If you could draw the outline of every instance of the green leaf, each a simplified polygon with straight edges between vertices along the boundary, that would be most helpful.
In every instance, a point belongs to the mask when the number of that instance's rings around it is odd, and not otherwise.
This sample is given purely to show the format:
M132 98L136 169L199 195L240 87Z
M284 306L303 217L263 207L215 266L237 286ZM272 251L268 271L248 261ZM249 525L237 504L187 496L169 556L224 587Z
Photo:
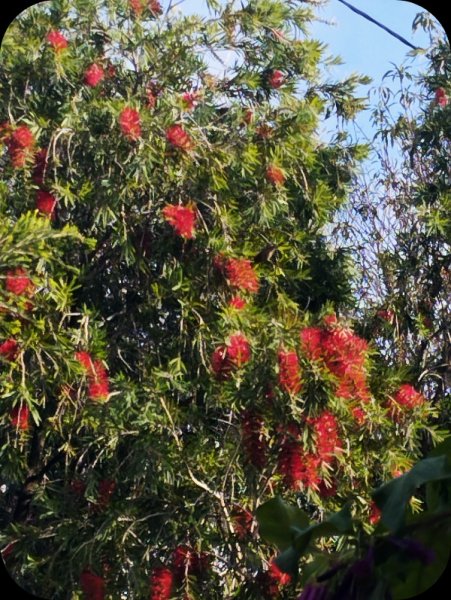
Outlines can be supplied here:
M427 458L417 463L410 471L380 487L373 492L372 497L382 512L381 518L381 522L389 529L396 532L404 525L405 517L405 511L408 503L418 487L428 482L451 479L451 467L445 454L441 456Z
M304 529L309 526L309 521L307 515L300 509L286 503L279 497L275 497L262 505L257 509L255 515L259 525L259 530L260 534L265 541L276 545L283 550L289 547L292 543L295 532L300 529Z

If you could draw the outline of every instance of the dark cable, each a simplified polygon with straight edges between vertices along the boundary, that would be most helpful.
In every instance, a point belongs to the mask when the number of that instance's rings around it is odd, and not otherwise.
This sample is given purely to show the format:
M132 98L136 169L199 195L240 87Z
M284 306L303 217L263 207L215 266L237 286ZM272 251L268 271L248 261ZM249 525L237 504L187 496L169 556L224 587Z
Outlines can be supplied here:
M370 16L366 13L358 9L350 4L344 0L337 0L356 13L373 23L377 25L406 45L415 50L419 50L419 48L411 44L411 43L401 36L387 27Z

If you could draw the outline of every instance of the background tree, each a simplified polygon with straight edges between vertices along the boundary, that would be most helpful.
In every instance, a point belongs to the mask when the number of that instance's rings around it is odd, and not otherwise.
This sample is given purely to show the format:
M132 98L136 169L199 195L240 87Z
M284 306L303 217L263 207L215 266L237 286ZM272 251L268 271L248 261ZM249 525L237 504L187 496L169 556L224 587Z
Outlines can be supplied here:
M257 538L252 511L277 491L285 492L317 520L352 496L368 527L379 520L368 491L396 471L406 469L418 455L418 431L425 429L432 408L398 369L388 368L374 344L353 333L348 317L353 306L351 260L345 252L330 250L324 228L345 200L364 147L346 142L342 131L328 144L319 139L318 126L326 114L336 114L340 121L350 119L365 103L354 95L356 85L367 80L354 76L337 84L319 80L325 45L309 38L305 29L314 16L308 2L253 0L239 8L210 1L211 19L177 17L154 1L61 0L32 7L13 22L2 44L0 80L4 182L2 187L1 408L3 558L20 586L47 598L198 598L261 598L293 595L297 585L270 560L275 550ZM224 50L232 51L236 63L219 77L210 73L212 56L220 61Z

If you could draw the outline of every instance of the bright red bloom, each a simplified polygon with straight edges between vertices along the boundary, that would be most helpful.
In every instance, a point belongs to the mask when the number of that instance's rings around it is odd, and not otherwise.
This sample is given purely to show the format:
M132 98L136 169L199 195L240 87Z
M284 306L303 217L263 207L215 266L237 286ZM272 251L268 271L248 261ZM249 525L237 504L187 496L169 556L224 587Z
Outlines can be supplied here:
M278 472L282 475L284 483L289 489L298 490L304 471L302 449L299 440L299 431L297 426L293 424L287 427L287 434L283 436L279 447L278 466Z
M163 10L162 6L158 0L149 0L148 3L149 10L156 15L158 15L162 14Z
M244 309L243 308L247 305L246 300L238 296L234 296L230 301L228 305L238 310Z
M247 461L253 466L258 469L262 469L266 463L267 444L263 432L263 420L260 414L252 410L245 410L241 416L241 421L242 439Z
M197 106L199 97L199 92L194 91L196 92L186 92L182 94L182 99L184 107L188 110L192 110Z
M423 404L425 400L424 396L419 392L410 384L402 384L394 396L395 401L402 406L404 406L409 409L412 409Z
M358 425L363 425L366 421L367 416L365 411L360 407L353 407L351 411L354 418Z
M17 342L15 339L11 338L0 344L0 356L3 356L6 360L10 361L14 361L18 353L18 349L19 347Z
M322 355L322 350L323 332L320 328L316 327L306 327L300 331L300 336L301 346L303 351L306 355L310 361L312 361L320 359Z
M85 84L91 87L95 87L104 79L105 75L103 68L99 65L94 63L89 66L86 70L84 74L84 80Z
M53 219L55 216L55 211L57 200L52 194L43 190L38 190L36 197L36 208L40 213Z
M395 317L395 313L392 310L388 309L382 309L377 311L376 315L381 319L386 321L392 324Z
M283 72L279 70L275 70L269 75L268 80L268 82L269 86L275 89L281 87L283 84L285 80L285 76Z
M325 409L317 418L307 418L307 422L313 426L316 440L316 451L318 456L322 461L329 462L331 461L336 453L342 446L338 431L338 423L336 417L330 412Z
M47 34L47 40L56 52L59 52L68 47L68 42L64 35L59 32L60 31L52 30Z
M338 320L336 314L332 313L327 315L323 318L323 321L326 327L331 328L338 326Z
M25 269L19 267L12 271L7 271L6 282L6 290L9 292L18 296L29 295L33 289L33 285L30 279L27 275Z
M34 137L30 129L25 124L16 128L6 139L8 149L12 163L15 168L19 168L24 166L27 159L32 153L32 151L35 141Z
M448 104L449 100L449 99L444 88L440 87L435 91L435 101L440 107L444 107Z
M110 391L109 385L109 381L106 379L100 379L89 383L88 388L88 394L91 400L102 400L106 399L109 395Z
M227 356L227 348L225 345L221 345L214 350L211 357L211 366L217 380L222 381L228 379L230 375L233 370L233 366Z
M196 209L193 203L185 206L179 205L171 205L169 204L164 207L162 211L165 218L179 235L186 239L190 239L194 237L195 226L196 222Z
M35 164L33 172L33 182L41 186L44 182L44 173L46 169L47 165L47 148L42 148L37 151L35 158Z
M226 275L230 282L231 286L254 293L258 292L259 286L259 282L258 277L253 268L251 261L247 259L229 258L226 262L225 267Z
M291 582L291 576L287 573L281 571L277 565L274 560L271 560L268 571L271 579L276 580L278 584L282 586L287 585Z
M240 367L246 363L250 360L251 352L250 346L248 341L244 335L240 333L237 333L229 337L229 342L227 345L227 355L230 360L235 367Z
M141 123L140 116L138 111L129 107L125 107L121 112L119 118L119 124L122 132L126 138L132 141L136 141L140 137L142 132L141 127Z
M274 165L270 165L266 170L266 176L269 181L275 185L283 185L286 178L282 170L278 166Z
M403 475L405 473L402 470L398 469L394 469L391 473L393 478L397 478Z
M169 568L161 566L162 567L154 567L151 573L150 582L150 595L149 600L170 600L173 586L173 581L174 577L172 572Z
M279 383L282 389L288 393L298 394L302 386L299 363L297 355L295 351L287 351L281 350L278 352L279 374Z
M90 570L86 569L81 573L80 578L80 585L82 589L84 596L84 600L104 600L105 594L105 582L103 578L91 572Z
M253 521L254 521L252 513L246 509L245 509L240 506L235 504L232 509L230 514L233 525L234 531L239 540L244 540L251 533Z
M26 124L18 127L14 131L11 136L11 139L16 146L22 148L26 149L31 147L34 145L35 141L33 134Z
M29 408L25 405L17 406L13 408L10 415L11 419L11 425L17 428L24 430L28 430L29 426L29 419L30 413Z
M372 501L370 505L370 510L369 521L372 525L376 525L379 521L381 517L381 512L374 501Z
M105 400L109 395L109 381L106 369L101 360L93 360L90 354L84 351L75 352L75 358L82 364L86 371L89 379L88 392L90 399L95 400Z
M181 148L183 150L190 150L193 146L193 141L189 134L185 131L181 125L175 124L167 128L166 134L166 138L171 145L175 147Z
M172 557L173 572L174 576L178 581L182 581L187 576L193 575L199 577L203 575L205 571L209 569L209 557L205 552L199 553L186 545L179 545L174 551Z
M91 356L88 352L84 351L79 351L75 353L75 357L78 362L80 362L88 373L93 376L95 373L94 368L94 364L93 360Z

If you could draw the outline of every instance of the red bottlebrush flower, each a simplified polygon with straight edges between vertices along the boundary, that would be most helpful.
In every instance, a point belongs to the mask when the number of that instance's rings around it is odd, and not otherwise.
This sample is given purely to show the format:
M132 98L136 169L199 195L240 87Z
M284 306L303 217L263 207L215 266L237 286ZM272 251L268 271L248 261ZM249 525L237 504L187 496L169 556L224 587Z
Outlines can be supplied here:
M94 376L95 375L93 359L89 353L85 351L79 351L75 353L75 359L80 362L89 375Z
M35 141L33 134L29 128L25 125L17 127L12 134L11 137L12 142L18 147L25 149L32 147L34 145Z
M338 432L338 423L336 417L328 411L323 411L317 418L307 418L307 422L313 426L316 440L316 451L318 456L322 461L329 462L336 452L342 446Z
M166 138L169 143L173 146L181 149L186 151L192 149L193 145L193 141L189 134L185 131L181 125L175 124L167 128L166 134Z
M186 239L190 239L194 237L197 211L194 204L190 204L185 206L179 205L166 205L162 210L164 217L174 229L178 235Z
M35 158L35 163L33 173L33 182L38 185L42 186L44 182L44 175L47 165L47 148L42 148L37 151Z
M370 505L370 510L369 521L372 525L376 525L379 521L381 517L381 512L374 501L372 501Z
M158 0L149 0L148 5L150 11L155 15L161 15L163 11L163 10L162 6Z
M0 356L3 356L6 360L10 361L14 361L17 356L18 352L18 344L16 340L11 338L0 344Z
M186 545L179 545L174 551L172 557L172 571L177 581L182 581L187 576L193 575L197 577L202 576L204 570L208 569L209 565L209 559L207 553L201 553L200 555L195 551Z
M262 469L266 463L267 444L263 434L263 419L259 414L251 410L245 410L241 416L241 425L243 444L247 461L253 466L258 469Z
M229 378L230 375L233 370L233 366L228 358L227 353L227 348L225 345L221 345L214 350L211 357L211 366L214 373L218 381L223 381Z
M278 466L278 472L282 475L284 483L288 488L295 490L299 489L299 485L303 477L304 469L302 451L299 441L299 431L296 425L287 426L288 434L283 437L279 447Z
M169 568L163 567L154 567L151 573L150 580L150 595L149 600L170 600L173 586L173 581L174 577L172 572Z
M392 310L388 309L377 310L376 316L383 320L384 320L392 324L395 316L395 314Z
M259 280L253 268L251 261L247 259L236 259L232 258L227 260L225 265L226 277L229 279L231 286L242 290L246 290L252 293L256 293L259 288Z
M298 394L302 385L301 381L299 364L297 355L295 351L287 351L281 350L278 352L279 374L279 383L282 389L288 393Z
M326 315L323 319L323 321L326 327L330 328L334 328L338 325L338 321L337 317L334 313L332 314Z
M68 47L68 42L64 35L59 32L60 31L52 30L47 34L47 40L56 52L59 52L63 50Z
M109 381L106 379L101 379L91 382L88 386L88 394L90 399L95 400L103 400L108 397L110 392L109 387Z
M307 489L312 487L317 489L321 479L318 472L319 466L320 468L321 459L319 456L308 453L303 455L302 459L303 465L303 471L301 477L301 482Z
M140 16L142 13L144 9L144 1L142 0L129 0L129 5L132 10L136 16Z
M225 274L227 265L229 259L227 259L223 254L219 254L215 256L214 257L212 263L213 263L213 267L222 274Z
M230 514L233 525L234 531L239 540L244 540L251 533L254 520L251 512L238 505L235 504L232 509Z
M33 285L30 279L27 275L25 269L19 267L12 271L7 271L6 282L6 290L9 292L18 296L29 295L33 289Z
M288 585L291 581L291 577L288 573L282 572L273 559L270 563L268 571L271 578L275 581L281 586Z
M351 412L354 418L358 425L362 425L365 424L367 416L365 411L360 407L356 407L352 408Z
M8 544L1 551L1 555L3 560L6 561L8 558L13 552L14 548L17 543L16 541L15 541Z
M13 427L18 428L24 430L28 430L29 426L29 420L30 412L26 404L19 407L17 406L13 408L10 415L11 419L11 423Z
M440 107L444 107L448 104L449 100L445 90L441 87L439 87L435 92L435 101Z
M229 302L229 306L239 310L243 309L246 305L246 300L238 296L234 296Z
M268 83L271 88L276 89L282 86L285 80L285 76L283 72L279 70L275 70L269 75L268 79Z
M394 396L395 401L399 404L409 409L412 409L425 403L425 397L419 392L410 384L402 384Z
M105 582L103 578L93 573L90 570L86 569L80 574L80 585L82 589L84 596L84 600L104 600L105 594Z
M104 479L99 482L98 490L98 494L97 507L102 509L106 508L109 504L116 487L116 481L109 479Z
M200 92L186 92L182 94L182 101L184 106L186 110L192 110L198 105L199 93Z
M84 80L85 84L91 87L95 87L104 79L105 75L103 68L99 65L94 63L89 66L86 70L84 74Z
M51 194L43 190L38 190L36 197L36 208L40 213L53 219L55 216L55 210L57 201L55 197Z
M306 327L300 331L300 336L301 346L303 351L306 355L310 361L312 361L320 359L322 355L322 350L323 332L320 328L316 327Z
M234 366L239 367L243 366L245 364L250 360L251 352L250 346L248 341L244 335L240 333L237 333L229 337L229 342L227 345L227 356Z
M270 165L266 170L266 176L269 181L275 185L279 186L284 184L286 178L283 172L280 168L275 165Z
M125 137L131 141L136 141L140 137L142 132L141 127L141 123L140 116L138 111L129 107L125 107L121 112L119 118L119 123L121 130Z

